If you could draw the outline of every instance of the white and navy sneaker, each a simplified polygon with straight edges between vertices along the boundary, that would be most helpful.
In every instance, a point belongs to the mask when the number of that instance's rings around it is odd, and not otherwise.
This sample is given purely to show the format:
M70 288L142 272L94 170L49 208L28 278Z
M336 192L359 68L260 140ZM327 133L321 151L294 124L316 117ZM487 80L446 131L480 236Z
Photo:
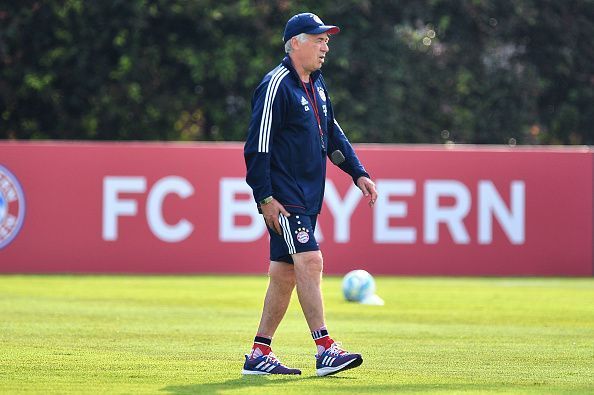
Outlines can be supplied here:
M277 359L273 352L254 358L249 358L249 355L245 355L246 360L242 372L243 375L266 375L270 374L293 375L300 375L301 371L298 369L289 368L284 365Z
M357 367L361 365L363 361L361 354L352 354L341 348L338 343L334 342L331 347L327 349L320 355L316 355L316 372L318 376L325 376L335 374L339 372Z

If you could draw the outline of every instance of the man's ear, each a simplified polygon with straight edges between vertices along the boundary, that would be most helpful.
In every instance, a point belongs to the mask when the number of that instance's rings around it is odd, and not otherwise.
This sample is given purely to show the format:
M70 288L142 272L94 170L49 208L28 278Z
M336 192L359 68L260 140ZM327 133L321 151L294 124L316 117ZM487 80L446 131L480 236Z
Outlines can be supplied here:
M291 47L294 49L300 48L299 47L301 43L297 37L295 36L290 39L291 41Z

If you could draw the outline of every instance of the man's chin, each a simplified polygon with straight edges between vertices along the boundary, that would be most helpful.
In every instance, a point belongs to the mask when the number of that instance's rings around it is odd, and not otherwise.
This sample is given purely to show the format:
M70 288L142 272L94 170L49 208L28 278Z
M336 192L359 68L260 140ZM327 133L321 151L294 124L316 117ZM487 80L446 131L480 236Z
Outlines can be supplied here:
M312 66L312 69L308 72L311 73L312 73L316 71L321 69L323 64L319 63L316 65Z

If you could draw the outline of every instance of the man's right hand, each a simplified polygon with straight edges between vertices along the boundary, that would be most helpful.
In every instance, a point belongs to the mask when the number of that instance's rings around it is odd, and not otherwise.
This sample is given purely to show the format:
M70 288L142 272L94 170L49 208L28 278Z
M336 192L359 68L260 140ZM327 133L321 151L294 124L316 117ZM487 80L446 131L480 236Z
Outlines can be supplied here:
M282 229L280 225L278 217L281 212L285 217L289 217L290 213L283 207L283 205L273 198L269 203L263 204L260 205L263 216L267 226L275 232L280 235L282 235Z

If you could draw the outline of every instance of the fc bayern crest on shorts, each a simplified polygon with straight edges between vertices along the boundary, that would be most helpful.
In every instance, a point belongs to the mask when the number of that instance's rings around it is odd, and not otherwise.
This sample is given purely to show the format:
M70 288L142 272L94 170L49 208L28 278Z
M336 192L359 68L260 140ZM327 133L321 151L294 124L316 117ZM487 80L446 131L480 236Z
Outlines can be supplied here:
M20 184L14 175L7 169L0 165L0 250L10 244L19 232L23 224L25 215L25 198Z
M305 228L300 228L294 233L296 233L296 237L297 241L303 244L307 243L309 240L309 233L308 235L309 230Z

